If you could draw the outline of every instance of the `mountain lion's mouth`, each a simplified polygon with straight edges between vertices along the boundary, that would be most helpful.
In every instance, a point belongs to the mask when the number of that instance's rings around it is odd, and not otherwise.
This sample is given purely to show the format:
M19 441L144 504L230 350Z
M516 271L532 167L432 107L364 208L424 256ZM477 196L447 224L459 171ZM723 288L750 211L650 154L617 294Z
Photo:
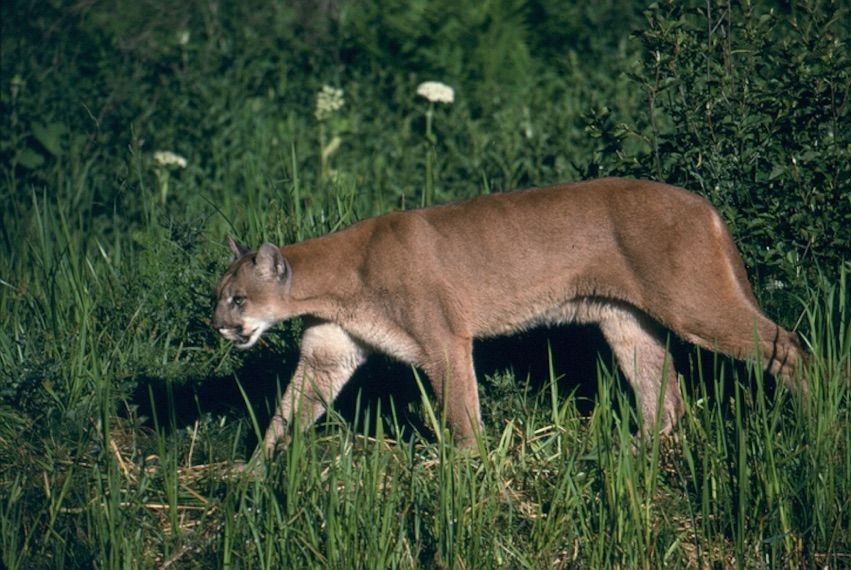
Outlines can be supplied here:
M240 329L223 327L218 329L220 333L228 340L232 342L240 349L247 349L254 345L263 333L269 326L259 326L247 333L240 332Z
M250 340L250 335L246 336L237 330L239 329L222 327L218 329L219 333L228 340L234 343L240 348Z

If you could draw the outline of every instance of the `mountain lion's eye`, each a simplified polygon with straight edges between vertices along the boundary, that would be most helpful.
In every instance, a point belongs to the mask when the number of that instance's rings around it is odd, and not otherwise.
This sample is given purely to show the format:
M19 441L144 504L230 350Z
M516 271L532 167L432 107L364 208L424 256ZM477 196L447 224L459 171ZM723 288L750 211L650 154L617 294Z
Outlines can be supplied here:
M232 303L237 307L242 307L245 303L246 298L243 296L234 296L232 299Z

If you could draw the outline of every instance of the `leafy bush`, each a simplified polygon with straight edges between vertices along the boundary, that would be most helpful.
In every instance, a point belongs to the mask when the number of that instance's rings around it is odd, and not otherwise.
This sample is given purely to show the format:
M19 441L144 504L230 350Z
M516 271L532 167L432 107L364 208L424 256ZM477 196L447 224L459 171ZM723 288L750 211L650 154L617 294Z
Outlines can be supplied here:
M709 198L729 223L759 289L788 310L807 283L814 281L820 269L834 276L843 260L851 259L851 135L845 125L849 124L849 92L851 61L849 50L848 7L838 2L819 3L805 2L789 8L752 4L658 2L648 10L646 27L636 34L643 44L643 59L631 77L644 94L646 110L639 122L618 125L606 113L591 117L591 133L601 139L600 170L654 178L687 187ZM634 136L644 143L636 153L622 144Z

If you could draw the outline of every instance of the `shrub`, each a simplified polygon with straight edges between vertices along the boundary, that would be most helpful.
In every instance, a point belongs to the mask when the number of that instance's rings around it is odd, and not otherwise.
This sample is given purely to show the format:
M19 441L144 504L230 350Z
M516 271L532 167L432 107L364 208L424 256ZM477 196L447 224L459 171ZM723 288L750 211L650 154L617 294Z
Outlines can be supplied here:
M848 6L838 2L804 2L790 8L751 4L658 2L648 10L646 27L636 34L643 46L643 59L631 77L644 94L646 108L641 121L619 125L605 112L590 117L590 133L599 138L599 163L590 168L654 178L696 190L711 200L729 223L755 281L773 302L790 305L808 280L813 281L819 269L834 275L843 261L851 258L851 136L849 132L849 55ZM629 149L625 143L635 137L645 144Z

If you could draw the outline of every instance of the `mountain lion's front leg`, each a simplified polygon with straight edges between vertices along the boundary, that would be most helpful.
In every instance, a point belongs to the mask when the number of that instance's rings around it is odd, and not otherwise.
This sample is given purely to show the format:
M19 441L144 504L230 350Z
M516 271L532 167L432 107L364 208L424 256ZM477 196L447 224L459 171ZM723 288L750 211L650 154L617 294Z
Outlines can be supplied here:
M428 355L423 367L438 400L444 411L448 427L459 447L470 448L475 446L476 436L482 427L477 382L472 357L472 339L454 338L442 345L442 349Z
M293 378L285 393L265 435L264 448L267 457L272 457L278 443L285 440L288 424L295 422L295 429L303 430L310 426L330 407L342 388L368 356L369 351L338 325L326 321L308 325L302 337L300 359Z

